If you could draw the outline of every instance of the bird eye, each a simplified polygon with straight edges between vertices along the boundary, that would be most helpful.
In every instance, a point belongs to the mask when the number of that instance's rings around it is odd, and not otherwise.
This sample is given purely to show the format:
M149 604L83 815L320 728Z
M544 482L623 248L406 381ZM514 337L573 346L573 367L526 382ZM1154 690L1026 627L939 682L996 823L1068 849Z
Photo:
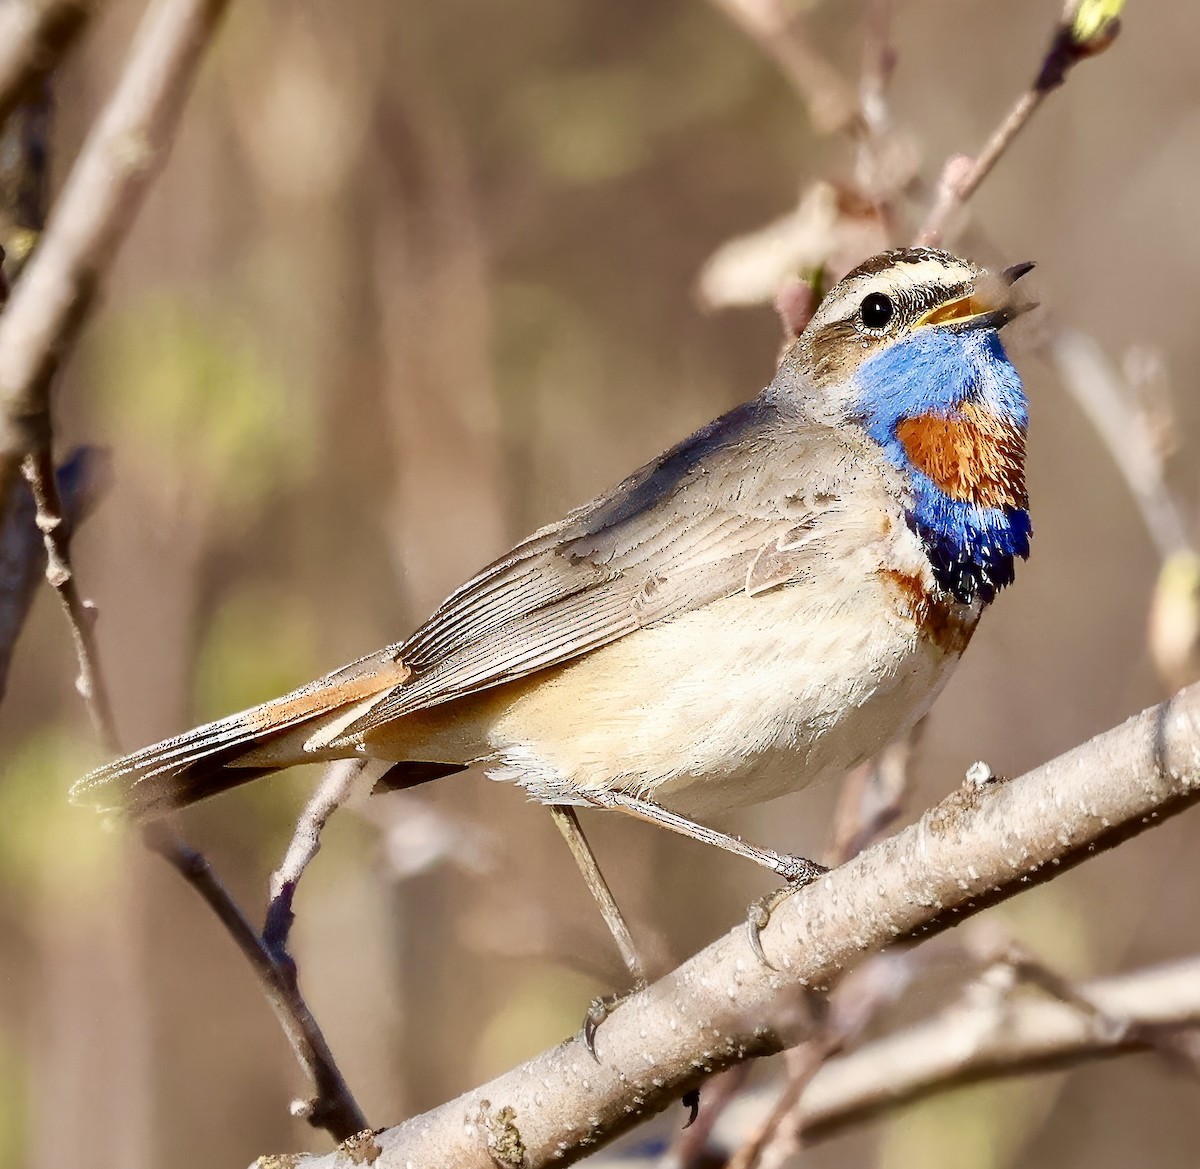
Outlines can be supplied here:
M878 330L885 329L892 320L895 312L894 302L887 296L881 293L872 293L864 298L860 306L859 314L862 323L867 329Z

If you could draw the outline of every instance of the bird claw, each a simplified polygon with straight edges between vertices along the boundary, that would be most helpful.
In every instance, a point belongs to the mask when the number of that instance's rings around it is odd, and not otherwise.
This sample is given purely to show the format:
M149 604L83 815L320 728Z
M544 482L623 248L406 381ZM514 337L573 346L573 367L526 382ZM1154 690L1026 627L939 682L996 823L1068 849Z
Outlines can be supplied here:
M774 910L793 893L811 883L830 870L826 867L804 858L781 854L775 871L785 878L787 884L752 903L748 910L746 923L750 947L760 962L770 970L777 969L766 956L761 940L761 932L767 925Z
M686 1130L692 1126L698 1118L701 1098L699 1087L691 1089L685 1093L681 1100L682 1105L689 1110L689 1117L681 1129Z
M590 1004L583 1023L582 1034L585 1046L596 1062L600 1062L595 1043L596 1036L598 1029L618 1005L631 995L645 989L646 983L640 980L630 991L595 997Z

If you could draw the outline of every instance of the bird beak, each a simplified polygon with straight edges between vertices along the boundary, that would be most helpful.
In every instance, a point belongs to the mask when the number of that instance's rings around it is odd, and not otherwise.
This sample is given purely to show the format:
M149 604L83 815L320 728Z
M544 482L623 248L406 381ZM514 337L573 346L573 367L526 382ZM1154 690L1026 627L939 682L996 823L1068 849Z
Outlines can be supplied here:
M1036 306L1034 301L1017 301L1009 291L1012 285L1034 268L1033 262L1024 262L1005 269L1000 273L999 280L994 276L982 278L972 292L931 309L916 321L914 328L931 325L941 325L956 331L980 329L998 329Z
M1035 268L1036 264L1030 261L1015 264L1002 270L1001 275L1006 284L1010 286L1015 283Z

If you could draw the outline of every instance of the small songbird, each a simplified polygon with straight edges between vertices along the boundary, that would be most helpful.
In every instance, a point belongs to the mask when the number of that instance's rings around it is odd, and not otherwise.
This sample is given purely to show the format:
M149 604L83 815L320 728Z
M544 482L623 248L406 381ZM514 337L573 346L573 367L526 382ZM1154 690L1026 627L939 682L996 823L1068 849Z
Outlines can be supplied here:
M1017 265L997 277L942 251L910 248L879 255L857 267L830 292L764 391L662 454L603 495L534 534L464 584L412 636L277 699L120 758L77 782L73 798L140 817L156 816L292 765L345 758L380 759L393 764L378 787L403 788L476 765L552 807L635 977L641 973L626 930L575 819L575 806L617 809L740 854L795 882L815 875L818 866L713 831L692 819L781 795L856 766L924 715L970 640L983 608L1013 579L1015 558L1027 558L1031 531L1024 475L1027 400L998 332L1020 310L1010 286L1033 265Z

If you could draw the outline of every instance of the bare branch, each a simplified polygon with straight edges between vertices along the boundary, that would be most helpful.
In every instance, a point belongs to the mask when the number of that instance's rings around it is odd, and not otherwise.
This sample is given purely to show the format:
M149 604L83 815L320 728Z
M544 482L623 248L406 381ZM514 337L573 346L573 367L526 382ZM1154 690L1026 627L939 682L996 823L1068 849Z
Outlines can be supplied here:
M782 1049L806 1037L795 1007L797 987L824 988L871 951L949 928L981 910L1051 878L1200 801L1200 686L1195 686L1014 781L964 786L923 815L918 822L803 889L777 907L761 937L774 969L757 962L741 926L617 1009L597 1034L598 1064L577 1037L447 1104L378 1135L375 1169L393 1169L410 1164L445 1164L492 1169L498 1130L528 1168L574 1162L650 1114L671 1105L706 1076L733 1064ZM337 1155L297 1160L295 1169L333 1169Z
M292 906L297 885L307 867L320 849L321 834L329 817L352 795L364 770L365 760L343 760L328 765L321 781L312 794L297 823L296 830L279 867L272 875L270 882L269 899L262 936L262 943L277 961L287 960L288 939L294 918Z
M953 216L974 193L1029 122L1049 93L1063 84L1069 71L1080 61L1105 50L1116 38L1120 22L1110 17L1095 25L1078 17L1085 3L1070 7L1055 31L1033 84L1017 100L976 157L954 156L946 163L940 179L934 205L913 241L919 245L934 245L940 242Z
M971 996L915 1026L829 1061L814 1078L802 1102L804 1134L809 1139L818 1139L878 1113L957 1086L985 1079L1069 1066L1088 1060L1155 1048L1153 1033L1173 1028L1200 1026L1200 958L1193 957L1177 963L1083 984L1079 990L1102 1015L1055 998L1012 997L988 1011ZM1111 1028L1110 1019L1126 1024L1122 1029Z
M71 629L79 671L76 687L85 702L99 740L107 751L114 753L119 750L118 735L105 681L98 665L98 655L95 637L95 609L81 596L71 564L69 552L70 530L65 520L49 448L41 448L24 459L22 469L35 501L35 523L42 536L46 554L46 579L59 598Z
M41 244L0 319L0 501L8 498L21 457L46 443L48 384L83 319L87 306L104 281L117 248L126 235L150 183L161 168L201 60L229 0L152 0L118 87L84 145L51 216Z
M98 6L97 0L11 0L0 7L0 122L4 121L32 87L51 72L77 39Z
M210 906L259 977L262 988L304 1071L315 1087L314 1098L293 1104L293 1114L330 1133L337 1140L346 1140L369 1126L342 1075L314 1016L299 992L294 965L277 961L237 906L203 855L189 847L173 830L157 822L143 832L144 843L171 864Z
M43 538L35 522L35 506L32 494L22 488L13 495L8 516L0 530L0 700L4 696L10 666L16 643L46 567L46 557ZM66 525L73 530L89 514L107 485L109 459L106 451L91 446L74 451L57 471L57 486Z
M802 16L784 0L710 0L771 58L804 101L814 128L820 133L830 133L843 129L854 121L858 114L858 103L854 91L833 65L826 60L813 44Z

